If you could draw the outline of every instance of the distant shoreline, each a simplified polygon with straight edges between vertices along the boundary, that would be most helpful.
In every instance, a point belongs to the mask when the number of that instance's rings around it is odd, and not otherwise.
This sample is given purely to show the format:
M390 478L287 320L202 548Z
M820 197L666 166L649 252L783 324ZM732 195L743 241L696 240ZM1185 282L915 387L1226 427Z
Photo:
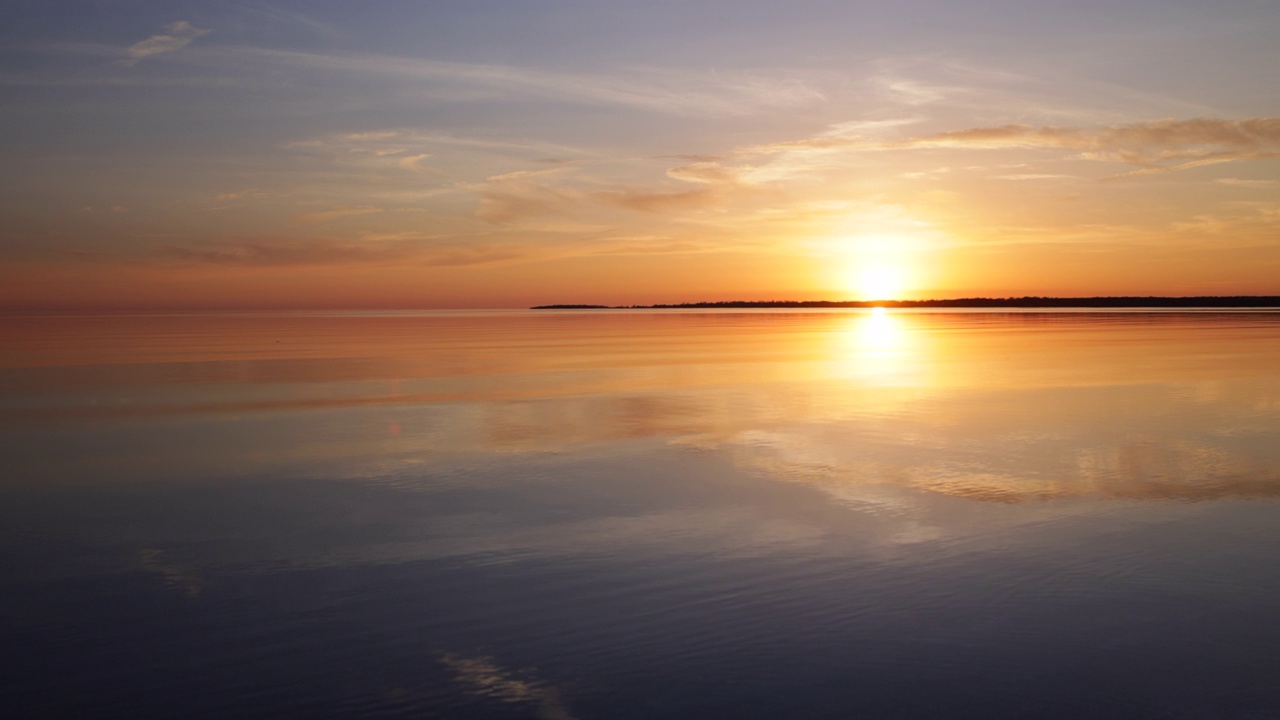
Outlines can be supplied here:
M1045 297L1030 296L1014 298L989 298L985 297L917 300L853 301L726 301L639 305L556 304L533 306L531 310L686 309L729 309L784 308L814 309L829 308L1128 308L1263 308L1280 307L1280 296L1205 296L1183 297L1133 296L1099 297Z

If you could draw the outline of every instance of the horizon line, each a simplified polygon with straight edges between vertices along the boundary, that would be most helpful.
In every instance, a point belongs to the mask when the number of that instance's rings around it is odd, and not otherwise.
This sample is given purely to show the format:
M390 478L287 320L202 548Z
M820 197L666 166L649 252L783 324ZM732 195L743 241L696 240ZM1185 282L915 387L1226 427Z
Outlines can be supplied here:
M1132 308L1199 307L1267 308L1280 306L1280 295L1206 295L1188 296L1120 295L1116 296L1076 296L1072 297L1042 296L937 298L918 300L732 300L620 305L565 303L531 306L532 310L555 309L627 309L736 308L897 308L962 307L984 308L995 307L1052 307L1059 308L1082 307L1128 307Z
M1143 295L1059 296L1024 295L1003 297L977 296L912 300L887 299L865 300L727 300L637 304L559 303L528 306L523 305L454 307L408 306L319 306L315 307L281 306L166 307L160 306L112 307L16 307L0 308L0 316L147 314L166 315L278 312L287 313L365 312L370 313L401 312L573 309L788 308L841 308L1022 307L1088 308L1092 307L1169 308L1187 307L1256 308L1280 308L1280 295L1198 295L1176 296Z

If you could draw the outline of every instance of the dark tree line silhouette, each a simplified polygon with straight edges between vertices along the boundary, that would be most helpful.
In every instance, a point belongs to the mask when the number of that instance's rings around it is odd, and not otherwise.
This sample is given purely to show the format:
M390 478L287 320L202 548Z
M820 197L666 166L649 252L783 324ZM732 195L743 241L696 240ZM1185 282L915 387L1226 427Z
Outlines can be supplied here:
M1204 296L1182 297L1140 296L1061 297L1026 296L1013 298L994 298L982 297L918 300L846 301L741 300L668 304L610 306L589 304L559 304L534 306L530 309L724 309L747 308L858 308L882 307L889 308L1267 308L1280 307L1280 296Z

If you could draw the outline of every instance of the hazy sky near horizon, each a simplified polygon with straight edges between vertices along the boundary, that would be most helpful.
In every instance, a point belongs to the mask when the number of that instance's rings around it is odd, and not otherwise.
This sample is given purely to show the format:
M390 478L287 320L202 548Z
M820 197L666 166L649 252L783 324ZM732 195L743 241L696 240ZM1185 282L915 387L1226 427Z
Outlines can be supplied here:
M1007 1L577 2L222 2L6 2L0 16L0 308L497 307L552 302L633 303L713 299L927 297L970 295L1280 294L1280 4L1272 0Z

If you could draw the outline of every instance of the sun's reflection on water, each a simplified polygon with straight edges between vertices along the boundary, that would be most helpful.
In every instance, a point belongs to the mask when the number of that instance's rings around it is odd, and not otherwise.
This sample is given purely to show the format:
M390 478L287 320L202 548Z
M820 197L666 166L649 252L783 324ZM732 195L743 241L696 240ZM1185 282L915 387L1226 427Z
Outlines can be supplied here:
M913 386L923 383L923 354L918 331L910 325L910 321L882 307L875 307L866 313L853 316L839 328L840 344L839 359L845 370L837 374L872 386Z
M56 454L15 442L10 463L24 482L79 480L96 483L157 473L196 478L281 467L345 465L343 476L381 477L388 467L426 467L455 456L604 451L609 445L653 441L732 454L735 464L841 486L880 483L1003 502L1075 496L1110 497L1274 496L1278 464L1273 441L1280 387L1271 366L1277 347L1275 316L1216 317L932 313L875 308L851 312L465 316L385 318L239 318L185 319L192 336L183 341L169 320L131 319L128 334L149 338L129 349L121 337L93 350L102 366L60 366L72 357L67 338L80 338L88 330L57 322L25 344L64 354L44 359L47 367L0 369L0 386L10 390L0 420L12 432L63 433L80 446L99 437L95 453ZM209 429L196 443L170 417L202 423ZM116 396L139 399L129 405L96 402Z

